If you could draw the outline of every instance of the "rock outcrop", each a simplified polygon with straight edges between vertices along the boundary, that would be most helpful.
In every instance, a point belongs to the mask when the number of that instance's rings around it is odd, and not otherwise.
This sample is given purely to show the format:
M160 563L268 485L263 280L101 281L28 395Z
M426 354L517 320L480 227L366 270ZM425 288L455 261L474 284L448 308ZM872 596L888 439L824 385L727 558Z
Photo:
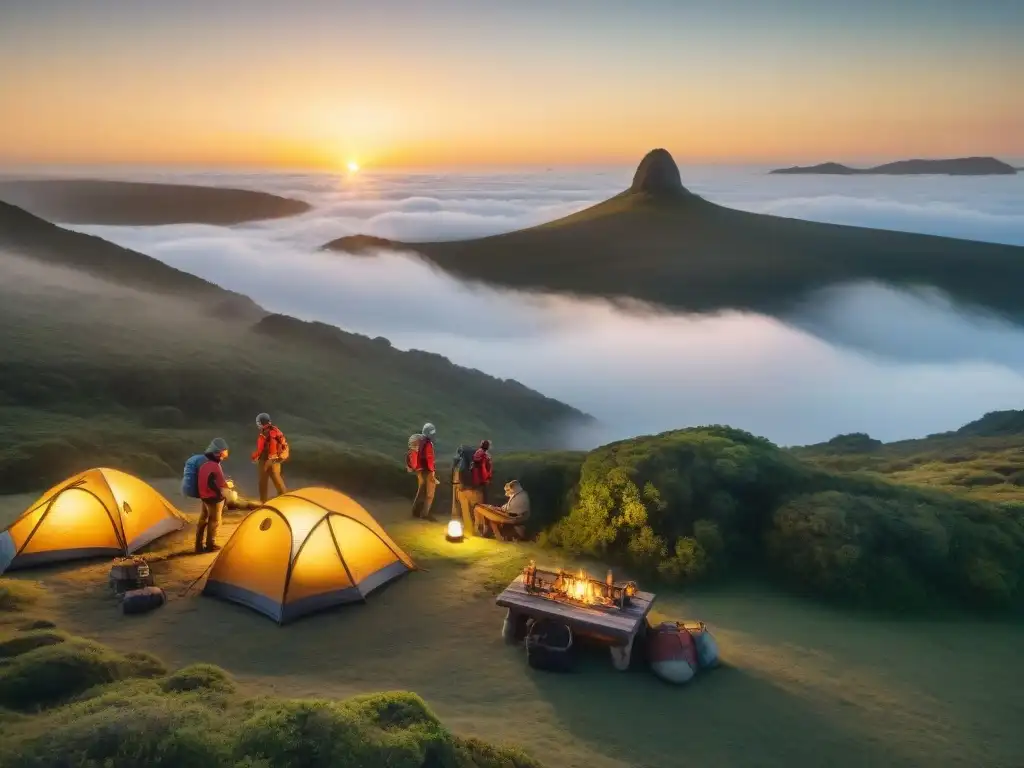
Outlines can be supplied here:
M677 198L692 195L683 185L679 170L669 151L659 147L647 153L640 163L636 171L629 192L646 194L656 198Z

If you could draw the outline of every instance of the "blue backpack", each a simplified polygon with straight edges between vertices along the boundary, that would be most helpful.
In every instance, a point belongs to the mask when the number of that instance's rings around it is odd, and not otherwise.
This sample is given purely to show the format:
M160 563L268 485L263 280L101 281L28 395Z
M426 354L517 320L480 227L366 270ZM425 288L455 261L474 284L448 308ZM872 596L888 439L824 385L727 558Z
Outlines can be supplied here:
M201 466L209 459L203 454L197 454L190 457L185 464L183 474L181 491L183 496L200 499L199 486L199 473Z

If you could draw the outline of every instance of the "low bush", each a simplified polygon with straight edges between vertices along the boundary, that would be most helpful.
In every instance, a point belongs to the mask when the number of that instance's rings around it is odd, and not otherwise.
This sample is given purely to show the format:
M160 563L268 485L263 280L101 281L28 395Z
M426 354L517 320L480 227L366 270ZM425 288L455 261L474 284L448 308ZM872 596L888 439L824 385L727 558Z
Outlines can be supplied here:
M39 648L64 642L68 636L63 632L43 629L19 633L0 638L0 658L11 658Z
M169 692L186 692L206 690L228 693L235 691L235 681L222 669L213 665L205 664L194 664L177 671L166 678L162 684L163 690Z
M5 723L5 737L0 744L0 765L4 768L64 768L70 765L98 768L135 768L139 766L202 766L206 768L323 768L342 766L379 768L542 768L523 752L452 735L417 695L401 692L366 695L343 701L259 699L245 701L232 692L231 676L216 667L199 663L156 680L120 680L92 690L78 700L27 716L0 710L0 722ZM107 657L117 657L114 652L96 645ZM72 638L68 645L87 642Z
M7 665L0 669L0 706L19 711L30 711L64 702L94 686L134 677L150 677L162 674L166 671L160 662L148 654L136 653L122 655L102 645L84 639L75 639L56 644L46 645L18 655Z
M1024 603L1024 516L1016 505L975 501L939 491L896 484L868 474L838 474L806 463L762 439L724 426L676 431L614 443L587 454L567 514L550 526L541 540L577 553L622 563L647 577L680 584L724 576L752 567L777 573L806 592L869 605L923 606L948 597L972 607L1006 608ZM990 481L994 473L980 477L975 473L964 477L973 483Z
M41 585L35 582L11 579L0 579L0 611L9 612L19 612L39 602L43 592Z

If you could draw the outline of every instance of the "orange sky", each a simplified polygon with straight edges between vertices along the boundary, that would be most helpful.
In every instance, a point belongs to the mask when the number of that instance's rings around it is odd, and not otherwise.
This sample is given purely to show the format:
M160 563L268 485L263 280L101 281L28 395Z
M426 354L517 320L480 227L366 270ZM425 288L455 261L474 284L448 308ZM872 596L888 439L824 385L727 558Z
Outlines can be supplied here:
M684 5L650 1L631 7L594 0L589 25L526 0L518 13L498 5L471 18L456 0L438 0L435 15L405 5L405 16L374 15L370 10L338 16L329 4L311 3L290 16L248 12L263 3L213 2L206 6L184 0L173 9L143 11L120 0L95 0L112 12L104 16L59 0L39 0L8 12L0 36L0 163L123 163L341 168L350 159L370 167L634 162L653 146L667 146L681 162L758 162L968 155L1024 156L1024 91L1012 75L1024 71L1024 48L1012 30L1024 13L985 16L986 1L978 3L969 28L961 16L910 17L899 35L893 25L850 29L857 16L765 16L755 25L737 10L746 0L727 0L735 14L675 15ZM882 13L886 5L865 0L864 13ZM378 4L397 14L403 0L381 0ZM786 0L778 6L800 6L803 0Z

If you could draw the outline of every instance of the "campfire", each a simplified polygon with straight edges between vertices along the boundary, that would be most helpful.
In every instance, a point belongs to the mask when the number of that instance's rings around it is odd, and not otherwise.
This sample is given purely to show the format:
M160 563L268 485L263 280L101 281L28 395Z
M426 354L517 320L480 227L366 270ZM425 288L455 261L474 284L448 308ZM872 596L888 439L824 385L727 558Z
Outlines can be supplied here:
M592 578L583 570L573 573L562 569L552 570L538 569L532 560L523 570L522 580L527 593L553 600L591 607L622 610L630 605L630 598L637 593L637 585L632 581L616 583L610 569L604 581Z

